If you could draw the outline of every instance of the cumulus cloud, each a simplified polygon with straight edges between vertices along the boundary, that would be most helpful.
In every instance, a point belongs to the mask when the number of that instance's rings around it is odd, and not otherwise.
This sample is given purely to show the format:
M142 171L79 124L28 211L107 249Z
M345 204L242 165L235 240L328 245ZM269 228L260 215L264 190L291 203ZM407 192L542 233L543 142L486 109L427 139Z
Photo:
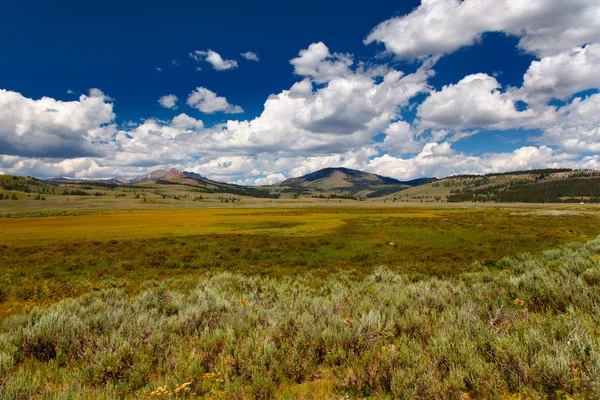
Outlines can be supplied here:
M600 153L600 94L595 94L584 99L578 97L571 103L560 110L562 117L559 122L544 129L542 136L537 139L540 142L556 146L565 152L576 153Z
M286 179L284 174L279 173L275 173L265 176L267 177L258 178L254 181L254 185L272 185L280 182Z
M295 74L303 76L307 76L313 79L317 82L325 82L335 78L347 76L351 74L350 66L354 63L350 55L338 53L331 54L327 46L321 42L311 44L307 49L300 51L299 56L289 61L294 67Z
M84 177L136 176L153 169L174 167L199 173L212 179L249 184L271 184L288 177L299 176L325 167L340 166L365 170L402 179L463 173L482 173L544 167L595 168L599 166L600 122L600 94L571 99L572 94L597 85L591 65L596 64L597 45L582 46L542 58L529 68L522 88L503 88L494 76L475 73L435 91L428 84L436 58L426 58L415 72L407 74L388 65L354 61L351 55L332 52L320 41L300 51L290 63L299 79L290 88L269 96L260 115L250 120L231 120L211 126L182 112L169 122L150 118L139 124L115 126L112 100L100 90L94 89L77 101L67 102L46 98L34 101L14 92L0 91L0 170L9 173L27 174L41 177L62 175ZM511 152L468 155L454 149L453 143L469 135L484 134L487 129L513 129L519 127L538 130L538 136L531 139L536 146L524 146ZM205 87L198 87L188 97L187 104L205 113L236 113L244 111ZM404 111L416 107L416 120L412 123L402 120ZM551 98L566 99L569 103L561 107L546 104ZM415 95L430 94L419 107L414 103ZM373 136L385 133L383 141L374 144ZM529 108L517 103L522 100L530 102ZM175 97L167 106L177 106L177 98ZM209 56L194 54L200 61Z
M158 102L162 107L170 109L177 109L177 103L178 99L176 95L170 94L171 95L166 95L159 98Z
M203 87L197 87L189 96L186 103L191 107L195 108L204 113L211 114L218 112L222 112L230 114L242 113L245 111L239 106L229 104L225 97L218 96L213 92Z
M431 129L445 133L441 137L451 136L450 142L485 130L503 130L523 128L540 131L541 135L531 139L537 142L558 147L564 152L575 153L600 152L600 93L584 98L577 97L563 107L550 106L545 103L551 98L569 98L574 92L578 92L590 87L591 83L583 83L575 78L555 79L551 90L546 91L533 89L544 87L541 83L536 87L533 83L521 88L502 91L496 79L485 74L474 74L464 78L456 84L446 85L439 91L432 91L430 95L417 109L418 127L421 131ZM535 101L534 106L520 111L516 105L520 98ZM569 63L564 63L558 69L570 70ZM590 75L590 80L595 78Z
M173 118L173 119L170 125L175 129L184 130L200 130L204 128L204 123L200 120L195 119L183 113Z
M517 111L515 101L511 95L500 91L500 85L494 77L481 73L466 76L456 84L446 85L439 91L432 91L430 95L418 108L418 115L421 120L420 124L421 128L439 128L466 129L480 127L485 127L493 129L500 129L521 125L537 116L533 110Z
M523 100L534 105L544 105L552 99L567 100L574 94L592 88L600 88L600 74L598 70L600 63L600 42L582 47L577 47L565 52L552 56L545 57L538 61L533 61L524 76L523 86L519 90L518 95L522 96Z
M75 157L87 155L98 155L99 149L92 144L106 139L110 135L111 127L105 126L111 124L115 117L111 99L98 89L91 89L88 95L81 95L78 100L65 102L46 97L36 100L26 98L19 93L0 89L0 147L2 154L35 157Z
M424 59L431 55L441 55L453 52L461 47L472 45L481 39L482 34L486 32L501 32L520 37L519 48L542 57L557 54L573 47L600 40L600 3L596 0L457 0L422 0L421 5L407 15L386 20L373 29L364 42L368 44L375 42L383 43L387 51L402 59Z
M572 156L559 153L547 146L527 146L516 149L512 152L500 153L489 153L478 156L467 155L453 150L448 142L437 143L433 142L425 145L420 153L410 158L401 158L386 154L371 160L365 165L365 170L402 179L411 179L416 177L429 176L442 177L455 174L479 174L495 172L502 172L540 168L568 167L577 168L583 163ZM585 161L591 163L590 159Z
M218 71L222 71L237 68L238 64L236 60L229 60L223 59L220 54L212 50L209 49L205 51L201 51L197 50L188 55L197 61L205 61L211 64L214 69Z
M294 84L290 89L269 97L265 103L264 110L260 116L250 121L227 121L226 130L215 135L215 143L219 148L236 149L248 151L273 151L309 154L345 151L370 143L373 136L383 131L392 120L397 120L402 107L407 106L410 99L427 88L426 82L431 73L428 65L424 65L413 73L405 75L400 71L390 69L381 80L349 69L341 76L328 75L328 81L313 90L313 80L309 77ZM313 71L323 71L322 64L326 66L331 61L320 57L321 63L312 60L310 64ZM323 48L319 44L308 49Z
M404 121L397 121L389 125L385 131L386 136L382 145L381 146L390 153L397 154L415 153L421 149L423 144L417 139L414 131L411 125Z
M241 53L241 56L247 60L252 61L259 62L260 60L257 54L253 52L249 51L243 53Z

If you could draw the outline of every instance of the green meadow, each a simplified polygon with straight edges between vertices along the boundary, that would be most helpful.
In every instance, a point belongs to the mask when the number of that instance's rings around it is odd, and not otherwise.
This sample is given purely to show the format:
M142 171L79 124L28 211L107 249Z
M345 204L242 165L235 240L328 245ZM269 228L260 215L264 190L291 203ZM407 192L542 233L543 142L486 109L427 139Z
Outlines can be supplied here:
M234 208L106 210L23 210L3 213L0 222L0 394L12 399L212 398L216 399L459 398L599 398L600 310L600 216L594 208L572 210L465 208L313 206L300 208Z

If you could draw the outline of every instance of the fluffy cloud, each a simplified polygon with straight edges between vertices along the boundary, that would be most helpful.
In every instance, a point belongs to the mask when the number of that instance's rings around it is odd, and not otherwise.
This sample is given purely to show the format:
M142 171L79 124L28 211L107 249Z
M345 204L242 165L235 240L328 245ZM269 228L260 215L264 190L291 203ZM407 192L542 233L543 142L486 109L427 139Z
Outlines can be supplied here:
M600 42L582 47L577 47L568 51L553 56L545 57L538 61L533 61L524 76L524 82L518 93L526 102L536 105L544 105L552 99L568 100L574 94L592 88L600 88L600 74L598 70L600 63Z
M389 125L385 131L386 136L381 147L387 151L394 154L417 153L421 148L423 143L416 139L416 136L411 125L404 121L398 121Z
M236 60L227 60L222 58L220 54L212 50L209 49L205 51L200 51L196 50L188 55L197 61L203 60L211 64L214 69L218 71L222 71L237 68L238 64Z
M585 99L577 98L571 103L560 110L563 117L559 122L546 128L538 141L555 146L566 152L575 153L600 153L600 94L595 94Z
M412 76L404 77L400 71L394 71L386 74L378 85L372 78L357 74L331 80L326 87L320 89L311 97L305 100L303 106L298 108L295 112L292 121L296 127L313 133L338 134L345 135L360 132L367 132L374 134L383 129L391 119L395 118L399 106L407 105L409 100L425 88L425 74L420 70L417 74L421 77Z
M290 62L294 67L295 74L309 77L313 79L317 82L325 82L335 78L348 76L352 73L349 67L354 63L350 55L338 53L331 54L327 46L321 42L310 44L307 49L301 50L298 57L291 60Z
M366 164L364 169L369 171L402 179L412 179L416 177L429 176L441 177L454 174L463 174L500 172L541 168L565 167L578 168L582 165L582 161L578 161L575 157L559 153L546 146L525 146L508 153L490 153L479 156L473 156L454 151L448 142L438 143L433 142L425 145L420 153L414 157L405 159L388 155L384 155L373 159ZM589 164L594 160L584 160Z
M171 95L166 95L159 98L158 102L162 107L170 109L176 109L177 107L177 103L178 99L176 95L170 94Z
M422 0L421 5L409 14L387 20L375 27L365 40L365 44L380 42L384 44L387 51L405 59L422 59L432 55L441 55L449 53L463 46L469 46L480 40L484 32L502 32L520 37L519 48L542 57L559 53L600 39L600 3L596 0L463 0Z
M550 107L546 103L552 97L565 99L596 82L588 66L596 62L596 44L543 58L528 71L522 88L502 88L495 77L476 73L436 91L427 85L436 58L426 59L416 71L406 74L390 66L354 61L352 55L333 53L320 41L311 45L290 62L300 79L289 88L266 98L262 114L251 120L232 120L211 126L185 114L179 114L170 121L151 119L117 129L111 99L96 88L72 103L47 98L32 100L14 92L0 91L0 171L41 176L111 177L140 175L152 169L175 167L199 173L213 179L248 184L271 184L288 177L297 176L330 166L356 168L402 179L463 173L480 173L542 167L594 168L600 166L600 149L600 94L572 100L564 107ZM512 129L518 127L539 129L536 146L525 146L512 152L469 155L453 150L453 142L486 129ZM244 111L206 88L199 87L187 98L187 104L205 113ZM430 94L416 110L417 118L412 124L402 120L404 111L416 106L413 99L420 93ZM584 70L579 79L569 76L569 71ZM532 107L522 108L518 100L531 100ZM373 143L373 136L385 133L383 142ZM546 84L542 77L555 76L554 84ZM166 105L176 105L176 99Z
M417 114L420 120L417 126L421 129L437 129L445 134L438 138L443 138L452 133L453 141L477 132L459 132L476 128L502 130L523 128L541 131L541 135L533 140L548 145L555 146L568 153L587 153L600 151L600 94L594 94L584 99L577 97L568 104L559 108L547 105L546 101L552 98L568 98L574 93L590 87L590 80L595 78L590 73L588 83L581 83L582 79L568 77L549 80L556 83L547 91L533 89L535 85L525 85L521 88L502 92L499 84L496 79L485 74L468 75L456 84L444 86L442 90L433 92L418 108ZM534 99L541 102L523 111L517 110L516 101L520 99ZM570 69L569 63L564 63L560 65L565 71ZM539 84L536 88L542 88L544 84ZM581 77L585 76L584 68ZM554 76L562 76L559 72ZM392 141L391 134L388 141Z
M252 61L259 62L260 60L257 54L253 52L249 51L243 53L241 53L241 56L247 60Z
M265 177L256 179L254 182L255 185L272 185L280 182L284 180L285 180L285 175L284 175L280 173L273 173Z
M420 129L438 129L439 139L452 135L453 141L480 131L462 131L476 128L502 130L523 128L540 131L541 135L531 139L545 145L558 147L562 151L568 153L588 153L600 151L600 94L592 95L585 99L577 98L561 108L546 105L545 101L552 97L560 97L547 93L557 93L559 87L564 87L563 93L576 92L585 89L590 84L555 85L551 92L533 91L531 85L503 93L496 79L484 74L475 74L466 77L456 84L444 86L442 90L433 92L418 108L417 114L420 120L418 125ZM532 96L545 97L539 105L519 112L516 106L517 100L527 91ZM410 137L407 129L404 129L404 138ZM563 98L572 96L564 93ZM564 68L568 69L568 65L563 64ZM391 134L388 141L392 141Z
M204 125L202 121L193 118L183 113L173 118L171 125L173 128L181 130L196 130L198 131L204 128Z
M239 106L229 104L226 98L218 96L213 92L203 87L197 87L189 96L186 103L190 106L197 109L203 113L212 114L216 112L222 112L230 114L242 113L245 111Z
M433 91L430 95L418 108L418 115L421 120L420 124L421 128L437 128L466 129L480 127L484 127L492 129L505 129L510 127L523 126L529 121L540 116L532 110L518 111L514 99L511 94L499 91L500 85L496 79L486 74L474 74L465 77L456 84L446 85L439 91Z
M78 101L71 101L65 102L46 97L37 100L29 99L16 92L0 90L0 147L2 154L35 157L61 157L65 158L99 154L99 148L93 144L107 139L110 134L112 128L107 126L114 120L113 106L110 98L97 89L91 89L89 95L81 95Z
M304 155L347 151L370 143L373 136L386 129L390 121L398 119L401 108L408 105L410 99L427 88L426 81L432 73L428 65L424 65L415 72L407 75L392 69L382 70L386 75L376 77L359 70L353 71L349 68L340 74L326 74L328 81L314 87L312 79L324 79L323 71L328 70L331 62L326 55L328 50L309 62L305 55L327 48L318 43L301 52L304 61L296 64L308 78L294 84L290 89L269 97L260 116L250 121L228 121L223 131L214 134L213 143L220 149L257 152L264 151L276 151L280 153L300 153Z

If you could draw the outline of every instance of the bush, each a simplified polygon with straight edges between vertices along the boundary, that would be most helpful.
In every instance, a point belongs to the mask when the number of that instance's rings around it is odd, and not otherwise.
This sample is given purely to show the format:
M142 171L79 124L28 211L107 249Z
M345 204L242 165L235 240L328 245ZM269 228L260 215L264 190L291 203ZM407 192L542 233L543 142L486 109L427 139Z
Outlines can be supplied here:
M524 255L506 260L490 269L446 279L429 278L414 282L404 275L380 267L362 280L345 273L332 276L322 287L311 286L311 276L276 278L220 273L176 282L184 291L168 290L172 282L147 284L148 289L131 298L124 292L113 288L6 318L0 329L0 388L8 399L34 395L59 399L79 393L88 398L143 398L158 392L172 397L275 398L310 384L329 388L329 393L318 392L321 398L347 395L352 398L437 398L441 399L522 397L527 398L600 398L600 345L597 316L600 238L583 245L572 245L537 256Z

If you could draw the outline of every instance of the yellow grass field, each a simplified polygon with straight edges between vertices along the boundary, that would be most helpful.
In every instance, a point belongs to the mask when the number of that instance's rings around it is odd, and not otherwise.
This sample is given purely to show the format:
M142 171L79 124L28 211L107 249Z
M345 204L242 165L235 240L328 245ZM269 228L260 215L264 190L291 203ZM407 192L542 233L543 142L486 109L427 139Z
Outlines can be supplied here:
M259 234L316 235L328 233L344 224L346 220L362 218L407 217L434 217L439 213L425 209L396 211L392 213L379 210L375 212L367 210L342 210L337 212L326 210L237 209L188 209L184 210L145 210L111 211L71 216L56 216L13 218L0 218L0 243L11 246L22 246L107 240L215 234Z

